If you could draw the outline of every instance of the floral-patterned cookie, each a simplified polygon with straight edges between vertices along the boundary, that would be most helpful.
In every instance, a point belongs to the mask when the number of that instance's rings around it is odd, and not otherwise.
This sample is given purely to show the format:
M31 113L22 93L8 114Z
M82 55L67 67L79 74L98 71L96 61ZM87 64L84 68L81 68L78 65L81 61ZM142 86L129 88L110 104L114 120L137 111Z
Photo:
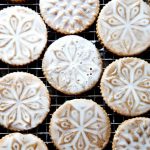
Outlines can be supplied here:
M135 116L148 112L150 109L150 64L147 62L138 58L122 58L111 63L105 70L101 80L101 89L102 95L105 101L108 105L111 108L115 111L123 115L130 116Z
M42 52L43 51L47 41L47 30L45 25L41 17L34 11L28 8L19 6L15 6L13 7L9 7L4 9L0 11L0 59L8 64L18 66L27 64L39 58Z
M118 128L116 131L116 133L113 140L113 150L150 150L150 118L138 117L140 118L135 118L124 121Z
M48 150L47 146L46 145L41 139L34 135L30 134L29 134L13 133L5 136L1 139L0 140L0 150Z
M47 88L46 87L40 79L33 75L28 73L18 72L14 72L16 73L11 73L1 78L0 79L0 124L9 129L17 131L23 130L27 130L35 127L39 124L43 122L49 111L50 105L50 99Z
M98 51L95 46L89 41L81 37L74 35L69 35L71 36L66 36L59 39L50 45L44 56L42 65L43 71L49 83L56 89L66 94L70 94L70 95L83 93L84 92L94 87L95 85L98 81L100 77L100 75L102 71L102 63L100 55Z
M64 34L73 34L81 32L89 27L95 20L98 14L99 10L99 0L56 0L40 0L40 8L41 14L43 17L46 23L53 29Z
M107 49L113 53L114 53L121 56L132 56L141 53L147 49L150 45L150 8L148 4L142 0L113 0L109 2L109 3L105 5L100 13L99 18L97 22L97 34L99 38Z
M91 100L81 99L73 99L75 100L68 101L66 102L56 110L52 116L51 122L50 125L50 134L55 145L58 149L63 150L61 149L72 150L101 150L105 147L109 140L111 128L110 130L110 122L108 117L105 111L98 104Z

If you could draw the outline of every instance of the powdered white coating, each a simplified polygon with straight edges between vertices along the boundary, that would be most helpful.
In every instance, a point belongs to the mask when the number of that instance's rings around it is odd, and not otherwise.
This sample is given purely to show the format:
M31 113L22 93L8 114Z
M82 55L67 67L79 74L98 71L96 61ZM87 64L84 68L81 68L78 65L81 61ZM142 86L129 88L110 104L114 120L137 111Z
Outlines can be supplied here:
M143 117L139 118L130 119L122 123L116 131L116 133L114 137L113 144L113 150L149 150L150 148L150 119L148 118L141 118Z
M40 8L41 14L48 25L55 30L66 34L72 34L83 31L93 23L97 16L99 11L99 0L40 0Z
M76 99L74 100L68 101L66 102L56 110L52 116L51 122L50 125L50 134L54 143L58 149L71 150L101 150L105 147L108 142L110 135L110 124L109 119L105 111L97 104L91 100L81 99Z
M68 94L78 94L88 90L92 88L98 81L100 77L100 75L102 71L102 64L100 55L98 51L94 45L89 41L81 37L74 35L69 35L71 36L66 36L59 39L52 43L47 50L43 59L43 62L42 67L45 75L48 81L53 87L62 92Z
M136 58L123 58L118 60L117 60L109 65L105 70L102 77L101 82L101 91L105 101L113 110L123 115L132 116L136 116L144 113L149 111L150 109L150 64L147 62L143 60Z
M101 10L97 24L97 32L100 39L107 48L112 52L118 55L125 56L129 56L141 53L142 52L147 49L150 45L150 8L148 4L147 4L142 0L113 0L104 6L105 7Z
M42 140L35 136L31 134L25 134L17 133L13 133L8 135L7 135L0 140L0 149L3 150L48 150L47 146L46 145Z
M0 124L9 129L18 131L23 130L27 130L35 127L42 122L45 118L49 111L50 105L50 100L47 88L45 86L42 81L35 76L28 73L18 72L14 72L16 73L12 73L5 76L0 79Z
M1 17L0 26L0 59L5 62L12 65L24 65L29 63L37 59L41 54L44 49L45 46L47 41L47 32L46 27L43 21L39 15L34 11L28 8L19 6L15 6L13 7L9 7L4 9L0 11L0 19Z

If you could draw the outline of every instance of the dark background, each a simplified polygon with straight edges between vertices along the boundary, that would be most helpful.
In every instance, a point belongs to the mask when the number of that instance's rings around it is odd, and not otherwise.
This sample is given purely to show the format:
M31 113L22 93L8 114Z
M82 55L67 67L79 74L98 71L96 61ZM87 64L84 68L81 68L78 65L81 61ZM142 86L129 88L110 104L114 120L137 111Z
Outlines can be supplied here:
M51 116L56 109L66 101L69 100L76 98L82 98L91 99L98 103L99 104L105 109L109 116L111 123L111 130L112 128L111 137L109 143L105 149L106 150L111 150L112 144L111 146L114 133L120 123L129 118L121 116L109 109L103 100L100 93L99 86L99 81L98 84L93 89L81 95L77 96L67 96L60 93L51 87L48 83L43 75L43 73L41 67L43 55L46 52L44 51L40 59L39 59L28 65L21 67L13 67L4 63L0 61L0 77L1 77L9 73L17 71L22 71L31 73L35 75L41 79L46 85L48 89L51 96L51 109L49 114L43 123L36 128L22 133L31 133L41 138L47 145L49 149L54 150L56 149L53 145L49 135L49 124ZM116 59L120 58L107 51L99 42L96 35L95 29L96 23L94 23L89 29L85 31L80 34L79 35L93 42L99 50L103 59L103 68L104 68L109 64ZM51 29L47 26L48 32L48 41L47 45L45 49L46 50L49 45L54 41L63 36L63 35L57 33ZM39 0L28 0L28 2L24 4L18 4L16 5L26 6L34 10L39 13ZM150 47L149 50L138 56L137 57L141 58L149 62L150 64ZM0 0L0 10L9 6L12 6L16 4L12 4L6 0ZM11 131L3 128L4 127L0 127L0 138L6 135L7 134L11 133ZM101 8L110 0L100 0L100 8ZM150 113L142 116L149 117L150 117Z

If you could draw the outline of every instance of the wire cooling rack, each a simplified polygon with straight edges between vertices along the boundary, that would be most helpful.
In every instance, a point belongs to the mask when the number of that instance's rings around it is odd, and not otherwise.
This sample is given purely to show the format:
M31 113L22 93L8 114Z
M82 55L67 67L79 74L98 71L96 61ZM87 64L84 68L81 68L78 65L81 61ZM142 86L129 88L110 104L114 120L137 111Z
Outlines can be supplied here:
M60 93L51 87L48 83L43 75L42 70L41 68L43 55L42 55L40 59L37 60L30 64L23 67L13 67L1 62L0 63L0 77L1 77L9 73L17 71L22 71L31 73L35 75L41 79L44 82L48 89L51 95L51 109L49 114L43 123L36 128L25 132L23 133L31 133L41 138L47 145L49 149L54 150L56 149L53 145L49 135L49 124L51 116L55 110L67 100L70 100L76 98L85 98L94 100L96 102L102 106L107 112L109 116L111 123L111 130L112 128L111 136L110 140L105 150L112 150L111 146L114 133L120 123L129 118L121 116L115 113L107 107L100 94L99 85L99 83L91 90L81 95L77 96L67 96ZM96 23L94 23L89 29L85 31L80 34L79 35L89 40L96 45L96 46L99 50L103 59L103 69L109 64L113 61L119 58L106 50L99 42L97 38L95 30L96 28ZM47 26L48 32L48 41L47 45L45 49L53 42L64 35L57 33L48 27ZM19 5L28 7L34 10L39 13L39 0L28 0L28 3L24 4L19 4ZM144 54L137 56L139 57L149 62L150 62L150 49L143 53ZM5 0L0 0L0 10L9 6L13 6L15 4L11 4ZM11 131L3 128L4 127L0 127L0 138L10 133L11 133ZM100 0L100 8L101 8L110 0ZM148 115L148 113L142 116L149 117L150 117L150 112Z

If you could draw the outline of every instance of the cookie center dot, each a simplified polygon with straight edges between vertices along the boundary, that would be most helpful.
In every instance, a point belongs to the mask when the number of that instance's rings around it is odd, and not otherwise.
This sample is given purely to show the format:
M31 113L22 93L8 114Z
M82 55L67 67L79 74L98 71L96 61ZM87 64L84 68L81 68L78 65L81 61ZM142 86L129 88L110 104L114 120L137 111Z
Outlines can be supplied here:
M134 83L129 83L128 87L131 89L134 89L135 86Z
M19 98L16 103L18 107L20 104L21 106L21 100Z
M80 132L84 131L84 127L83 126L79 126L78 131L79 129L79 133Z

